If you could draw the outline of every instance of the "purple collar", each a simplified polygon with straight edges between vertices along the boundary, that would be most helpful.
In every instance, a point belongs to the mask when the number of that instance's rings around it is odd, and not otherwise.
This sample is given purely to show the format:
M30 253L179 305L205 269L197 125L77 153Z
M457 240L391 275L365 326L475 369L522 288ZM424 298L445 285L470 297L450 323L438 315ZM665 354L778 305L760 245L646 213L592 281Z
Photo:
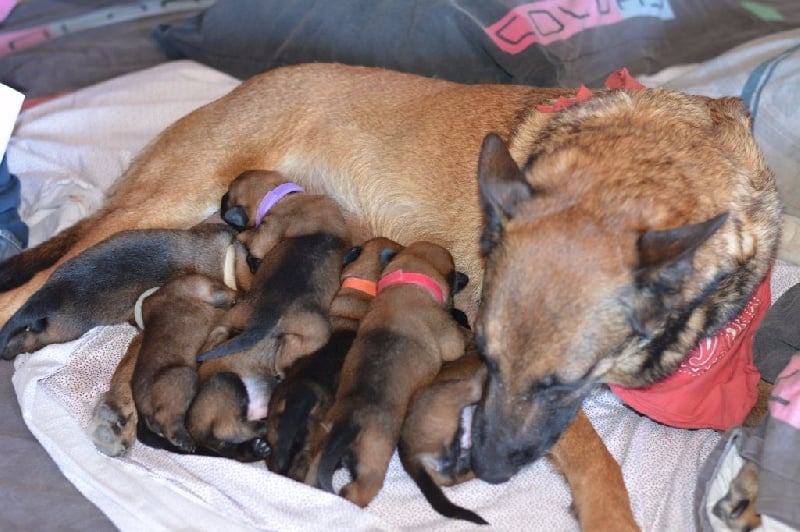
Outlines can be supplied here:
M304 192L304 189L299 185L292 182L288 182L277 186L265 194L258 207L255 218L255 226L258 226L271 208L280 200L287 195L296 192Z

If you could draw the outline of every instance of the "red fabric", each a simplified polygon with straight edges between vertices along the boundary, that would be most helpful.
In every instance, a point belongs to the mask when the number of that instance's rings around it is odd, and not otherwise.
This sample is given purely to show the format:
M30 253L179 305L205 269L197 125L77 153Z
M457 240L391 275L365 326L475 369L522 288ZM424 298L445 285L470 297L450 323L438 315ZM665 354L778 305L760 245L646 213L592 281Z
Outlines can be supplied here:
M625 90L640 90L645 88L645 86L632 77L627 68L621 68L610 75L605 82L605 86L610 89Z
M771 303L769 273L757 288L741 312L713 336L702 340L687 356L675 372L663 380L648 386L637 388L627 388L616 385L610 386L614 393L635 410L657 421L673 427L686 428L710 428L724 430L734 426L741 425L757 400L760 375L753 363L753 338Z
M541 112L546 113L555 113L578 103L590 99L593 95L592 91L582 84L576 89L576 96L572 98L568 98L560 95L556 100L553 105L537 105L536 109Z

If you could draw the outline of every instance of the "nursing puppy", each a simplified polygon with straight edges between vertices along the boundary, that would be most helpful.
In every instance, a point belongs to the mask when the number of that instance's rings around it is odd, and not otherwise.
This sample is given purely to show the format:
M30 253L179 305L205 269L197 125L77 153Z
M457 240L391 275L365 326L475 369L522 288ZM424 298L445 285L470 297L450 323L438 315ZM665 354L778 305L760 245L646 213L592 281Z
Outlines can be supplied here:
M455 505L443 493L440 486L450 486L470 480L475 476L470 464L470 443L469 424L464 428L464 417L480 400L487 371L473 343L468 342L465 354L456 360L444 363L434 381L427 387L421 389L413 396L402 430L398 446L398 453L404 468L436 511L447 517L461 519L480 524L488 524L483 518L471 511Z
M323 346L330 336L329 307L338 287L343 258L349 242L344 221L334 202L325 196L298 194L283 198L257 227L240 235L250 251L250 262L256 269L250 290L219 321L210 333L198 358L202 363L199 369L200 387L187 415L188 431L196 441L224 455L231 446L238 446L248 441L261 441L265 435L269 396L276 383L297 358L310 354Z
M590 424L573 417L580 399L593 383L646 384L672 371L699 337L712 334L740 309L771 264L778 240L779 201L772 177L752 137L750 120L739 98L712 99L663 90L597 91L591 99L554 114L542 111L559 95L574 96L574 90L495 85L462 85L379 69L316 64L276 69L249 80L225 96L182 118L146 147L130 167L101 211L39 247L15 256L0 267L0 322L4 321L48 278L51 264L65 260L112 233L146 225L189 227L214 211L231 178L252 167L277 170L312 192L327 192L344 210L356 240L382 235L403 243L430 239L452 251L458 269L470 275L472 287L457 304L474 320L481 304L476 330L489 370L487 390L476 411L473 465L481 479L499 483L540 456L553 443L581 466L607 459L608 453L587 459L581 448L604 449ZM582 527L633 521L618 466L607 460L591 507L577 507Z
M465 335L450 313L453 295L466 286L467 278L456 270L450 253L440 246L427 242L412 243L388 260L378 286L378 293L362 321L356 339L346 357L334 403L323 423L331 428L324 444L313 460L307 479L308 483L333 493L332 477L336 469L343 465L350 470L353 480L341 488L340 495L361 507L367 506L381 488L390 459L397 445L409 402L414 393L431 382L444 361L454 360L464 353Z
M367 311L376 292L376 286L383 267L380 255L399 252L403 247L389 239L378 237L353 248L345 256L340 288L330 306L331 336L327 343L317 351L296 361L287 372L285 379L276 386L271 396L269 407L267 438L271 448L268 464L270 470L300 481L305 479L311 458L311 442L324 440L323 419L333 403L344 358L355 338L361 319Z
M0 350L4 358L10 359L22 352L31 352L51 343L60 343L73 340L95 326L121 323L133 320L134 304L141 293L149 288L161 285L171 274L182 271L198 273L222 279L235 286L237 277L246 284L250 276L245 260L246 252L242 244L236 241L236 233L224 224L202 224L188 230L134 230L119 233L92 247L60 266L42 287L13 316L0 331Z
M193 452L197 447L186 428L185 416L197 392L198 380L196 357L206 340L211 329L227 310L234 304L237 293L220 282L198 274L180 276L172 279L142 302L142 312L143 336L131 381L132 392L138 414L149 429L182 451Z

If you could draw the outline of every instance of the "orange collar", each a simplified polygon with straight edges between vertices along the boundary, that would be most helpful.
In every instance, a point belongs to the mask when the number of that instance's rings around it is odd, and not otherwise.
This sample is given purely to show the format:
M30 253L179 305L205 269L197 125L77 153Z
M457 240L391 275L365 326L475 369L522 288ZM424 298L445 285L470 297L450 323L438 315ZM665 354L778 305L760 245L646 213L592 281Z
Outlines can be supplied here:
M349 288L357 290L371 296L375 296L377 292L377 282L366 279L354 277L346 277L341 284L341 288Z
M399 284L414 284L427 289L434 299L440 303L444 303L444 292L439 284L429 276L419 273L408 273L401 270L396 270L381 278L377 285L377 291L380 292L389 286Z

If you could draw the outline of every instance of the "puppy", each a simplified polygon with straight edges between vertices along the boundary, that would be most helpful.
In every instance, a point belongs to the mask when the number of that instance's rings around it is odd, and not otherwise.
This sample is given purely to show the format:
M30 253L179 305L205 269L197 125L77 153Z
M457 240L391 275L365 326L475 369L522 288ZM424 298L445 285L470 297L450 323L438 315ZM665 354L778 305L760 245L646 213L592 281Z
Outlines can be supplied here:
M260 225L267 213L285 196L292 193L305 191L300 186L294 183L278 172L263 170L248 170L238 175L231 183L227 191L222 197L220 213L222 219L233 227L241 231L249 227L254 227Z
M133 396L138 413L150 430L165 438L173 445L186 452L194 452L196 444L187 431L185 421L186 413L197 391L198 378L196 358L211 329L222 316L235 302L236 292L219 282L198 274L175 277L145 299L142 305L143 336L131 382Z
M53 275L0 330L0 350L4 358L10 359L22 352L32 352L46 345L74 340L94 326L131 322L136 300L143 291L162 284L172 273L190 271L225 280L235 288L237 283L247 285L251 276L245 261L245 247L235 239L237 233L223 224L202 224L188 230L134 230L119 233L92 247L60 266Z
M403 426L398 446L399 456L404 468L420 489L433 508L446 517L462 519L479 524L489 524L482 518L473 512L453 504L441 490L441 486L451 486L471 479L475 476L470 464L470 423L464 419L481 397L487 370L480 359L475 344L469 341L464 355L452 362L445 362L433 382L427 387L420 389L413 397Z
M291 366L284 380L277 385L272 394L269 406L267 438L272 450L268 460L269 469L299 481L305 480L311 458L310 441L322 440L322 420L332 404L344 358L355 338L357 329L377 290L376 286L382 270L381 255L399 252L403 247L389 239L378 237L353 248L344 257L341 286L331 304L330 313L332 333L328 342L313 354L301 358Z
M311 353L322 347L330 337L329 307L338 287L343 258L349 242L344 221L334 202L325 196L298 194L282 199L259 226L240 235L251 253L251 265L256 268L250 291L225 314L209 335L198 359L202 363L199 369L200 387L187 415L187 427L193 439L224 455L231 446L240 446L249 441L261 441L266 432L266 418L269 396L277 381L297 358Z
M464 353L464 334L450 313L453 295L466 286L467 278L456 270L450 253L442 247L429 242L415 242L393 256L386 255L387 264L378 286L378 294L364 317L353 345L346 357L334 403L323 423L332 427L322 449L315 455L306 482L333 493L332 477L338 467L343 464L350 469L353 480L341 489L340 495L362 507L368 505L381 488L390 459L397 445L409 402L414 392L432 382L443 361L455 360Z

